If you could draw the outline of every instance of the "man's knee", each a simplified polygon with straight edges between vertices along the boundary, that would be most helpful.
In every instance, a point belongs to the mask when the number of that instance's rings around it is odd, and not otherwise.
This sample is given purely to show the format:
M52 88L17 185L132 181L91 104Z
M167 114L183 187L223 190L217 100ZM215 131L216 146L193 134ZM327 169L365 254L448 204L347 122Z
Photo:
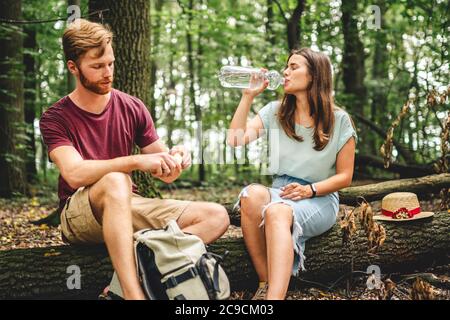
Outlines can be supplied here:
M118 172L110 172L112 173L105 174L99 181L102 185L106 194L111 194L115 195L118 194L122 195L124 194L131 193L132 189L132 184L130 176L124 173Z
M114 202L129 201L131 195L132 189L132 185L131 178L127 174L119 172L113 172L106 174L90 188L90 193L89 195L91 203L93 202L99 207L103 207L105 202Z
M207 217L210 221L213 226L224 231L229 227L230 221L228 213L226 209L221 205L214 203L207 203Z

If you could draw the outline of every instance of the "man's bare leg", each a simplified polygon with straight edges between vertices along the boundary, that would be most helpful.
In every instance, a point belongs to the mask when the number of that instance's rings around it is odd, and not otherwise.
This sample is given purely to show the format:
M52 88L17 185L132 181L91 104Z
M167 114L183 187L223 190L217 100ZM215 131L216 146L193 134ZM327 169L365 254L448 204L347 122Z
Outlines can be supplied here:
M177 221L179 226L183 232L190 233L198 236L207 244L212 242L219 238L227 229L230 222L228 214L224 207L216 203L200 202L192 202L187 207Z
M133 233L131 207L131 198L132 186L130 177L124 173L114 172L106 175L89 188L89 198L94 215L103 227L103 235L114 269L118 276L125 299L145 299L145 296L140 286L136 270L133 243Z

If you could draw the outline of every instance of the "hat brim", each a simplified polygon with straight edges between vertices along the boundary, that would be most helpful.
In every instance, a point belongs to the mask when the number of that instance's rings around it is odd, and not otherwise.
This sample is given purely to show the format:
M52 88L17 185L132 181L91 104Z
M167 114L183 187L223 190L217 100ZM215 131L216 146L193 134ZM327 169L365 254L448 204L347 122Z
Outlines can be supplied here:
M384 221L401 222L412 221L427 218L432 217L434 214L434 212L422 212L420 213L415 215L411 218L405 219L395 219L391 217L383 215L384 214L374 215L373 220Z

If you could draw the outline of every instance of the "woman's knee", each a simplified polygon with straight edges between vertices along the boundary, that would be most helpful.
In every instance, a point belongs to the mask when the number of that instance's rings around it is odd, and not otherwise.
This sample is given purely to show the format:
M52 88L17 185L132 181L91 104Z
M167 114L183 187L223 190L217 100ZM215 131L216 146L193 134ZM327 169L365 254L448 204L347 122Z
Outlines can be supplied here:
M270 194L268 188L262 185L256 184L252 184L246 188L242 195L240 199L241 203L241 215L252 215L258 213L260 216L261 212L253 209L260 209L270 201Z
M273 226L286 227L291 227L293 222L293 209L290 205L283 203L275 203L266 208L264 215L265 225Z

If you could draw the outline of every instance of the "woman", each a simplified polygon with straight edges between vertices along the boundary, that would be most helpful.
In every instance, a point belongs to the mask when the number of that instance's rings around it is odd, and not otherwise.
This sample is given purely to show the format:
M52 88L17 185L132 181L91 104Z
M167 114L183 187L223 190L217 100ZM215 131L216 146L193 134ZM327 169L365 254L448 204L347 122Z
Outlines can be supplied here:
M260 88L243 90L242 98L232 120L228 136L228 143L233 146L247 144L261 136L266 131L276 132L278 136L277 140L278 153L270 157L278 162L271 188L254 183L242 190L237 204L241 211L241 225L245 242L260 281L259 287L253 299L284 299L287 291L291 273L296 276L300 270L304 270L304 254L306 241L327 231L335 224L339 206L338 190L351 185L353 173L355 149L357 136L351 119L345 111L335 106L332 94L332 73L330 60L325 54L306 48L291 52L284 73L284 96L281 102L272 102L263 107L256 116L247 123L247 119L252 102L269 85L267 80Z

